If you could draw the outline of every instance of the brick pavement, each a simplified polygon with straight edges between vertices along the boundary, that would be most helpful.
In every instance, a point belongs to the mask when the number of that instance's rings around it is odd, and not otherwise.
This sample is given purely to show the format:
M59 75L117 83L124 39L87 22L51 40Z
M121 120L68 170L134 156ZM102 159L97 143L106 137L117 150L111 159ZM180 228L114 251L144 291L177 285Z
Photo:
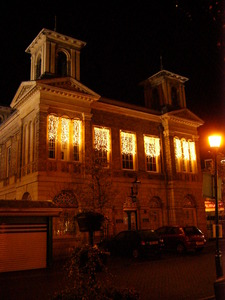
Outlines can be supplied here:
M183 256L177 256L173 254L165 255L159 260L140 260L135 262L129 259L113 258L109 258L108 265L109 270L113 276L113 281L116 286L125 287L133 287L139 292L142 300L188 300L213 299L214 291L214 282L216 278L215 266L214 241L200 254L190 254ZM0 274L0 300L49 300L54 291L58 291L64 287L66 283L66 279L64 275L63 264L58 262L50 269L23 271ZM224 257L223 263L225 263Z

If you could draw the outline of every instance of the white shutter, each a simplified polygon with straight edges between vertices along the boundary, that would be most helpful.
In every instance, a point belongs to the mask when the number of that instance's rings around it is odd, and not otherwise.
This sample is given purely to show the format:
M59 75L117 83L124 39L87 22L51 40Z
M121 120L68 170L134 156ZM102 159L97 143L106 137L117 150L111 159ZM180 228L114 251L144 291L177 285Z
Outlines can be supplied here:
M0 224L0 272L4 272L33 269L44 268L47 266L47 224L12 224L8 225L4 224Z

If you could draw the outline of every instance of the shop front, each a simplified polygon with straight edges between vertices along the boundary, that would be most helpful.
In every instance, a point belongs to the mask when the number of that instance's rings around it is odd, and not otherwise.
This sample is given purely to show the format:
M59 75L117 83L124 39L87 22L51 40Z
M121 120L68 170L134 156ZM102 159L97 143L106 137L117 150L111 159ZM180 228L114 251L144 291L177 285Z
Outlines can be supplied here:
M215 238L216 236L216 228L215 223L216 225L215 216L215 200L211 199L206 199L205 202L205 208L207 223L207 238L210 239ZM224 206L222 201L218 201L218 206L219 226L219 238L221 238L225 236L224 228L225 224L225 217L224 210Z

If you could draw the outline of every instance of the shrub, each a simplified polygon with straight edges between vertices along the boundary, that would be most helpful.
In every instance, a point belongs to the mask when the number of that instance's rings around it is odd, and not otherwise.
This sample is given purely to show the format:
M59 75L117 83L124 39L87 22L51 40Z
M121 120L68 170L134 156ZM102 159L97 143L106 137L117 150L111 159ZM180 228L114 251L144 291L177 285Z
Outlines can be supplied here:
M85 246L75 249L65 267L68 280L68 286L62 291L54 295L53 299L58 300L93 300L91 299L100 300L135 300L139 299L139 294L135 290L131 289L122 289L114 287L110 282L110 274L105 264L105 253L98 249L98 247L93 247L89 245L85 245ZM97 274L100 272L104 272L104 280L99 280Z

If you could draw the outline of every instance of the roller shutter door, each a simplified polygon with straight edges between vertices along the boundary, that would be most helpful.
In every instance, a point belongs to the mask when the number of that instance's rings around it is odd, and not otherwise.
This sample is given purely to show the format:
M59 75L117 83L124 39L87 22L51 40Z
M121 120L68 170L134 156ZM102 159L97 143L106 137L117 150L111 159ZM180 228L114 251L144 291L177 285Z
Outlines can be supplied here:
M0 272L4 272L24 270L43 268L46 268L47 264L47 224L0 224Z

